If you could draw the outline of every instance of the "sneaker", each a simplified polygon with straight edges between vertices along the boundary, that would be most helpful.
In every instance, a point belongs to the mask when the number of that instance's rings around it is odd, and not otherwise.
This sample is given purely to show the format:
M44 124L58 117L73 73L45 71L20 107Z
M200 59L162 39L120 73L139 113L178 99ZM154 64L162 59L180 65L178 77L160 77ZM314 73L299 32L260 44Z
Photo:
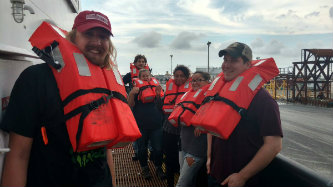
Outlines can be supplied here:
M156 170L156 174L158 178L162 180L166 179L166 176L161 167L158 167Z
M142 168L142 176L145 177L143 178L147 180L151 178L151 176L150 171L148 166L146 166Z

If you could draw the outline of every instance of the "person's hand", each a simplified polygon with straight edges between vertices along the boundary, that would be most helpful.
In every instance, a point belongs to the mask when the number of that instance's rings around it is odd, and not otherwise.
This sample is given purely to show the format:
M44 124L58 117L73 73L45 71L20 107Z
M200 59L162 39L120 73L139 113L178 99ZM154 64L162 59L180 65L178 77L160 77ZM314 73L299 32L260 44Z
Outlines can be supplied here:
M129 94L132 95L139 93L139 88L137 87L133 87L133 88L130 92Z
M196 127L194 130L194 134L196 137L200 136L202 132L201 131L200 129Z
M245 179L238 173L234 173L230 175L220 184L223 185L227 185L229 187L241 187L245 185L246 181L246 179Z
M156 96L160 96L162 88L160 85L157 85L155 89Z
M206 164L207 174L210 174L210 168L211 158L209 158L211 157L207 158Z

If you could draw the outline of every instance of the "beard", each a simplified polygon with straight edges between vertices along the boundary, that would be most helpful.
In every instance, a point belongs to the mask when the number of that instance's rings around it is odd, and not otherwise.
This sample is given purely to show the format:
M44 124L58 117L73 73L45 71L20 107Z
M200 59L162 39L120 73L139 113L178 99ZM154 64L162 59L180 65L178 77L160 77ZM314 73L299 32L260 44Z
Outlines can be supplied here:
M93 64L98 66L103 67L105 66L105 59L107 55L107 53L102 49L98 49L99 53L92 53L88 47L83 53L86 58Z

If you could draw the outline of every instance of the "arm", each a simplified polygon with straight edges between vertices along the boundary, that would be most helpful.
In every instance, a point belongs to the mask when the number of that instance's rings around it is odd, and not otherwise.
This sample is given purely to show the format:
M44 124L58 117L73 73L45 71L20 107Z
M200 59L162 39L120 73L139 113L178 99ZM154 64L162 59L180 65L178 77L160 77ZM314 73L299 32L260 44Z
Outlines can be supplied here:
M160 95L162 90L162 88L159 84L157 87L156 85L155 93L156 95L155 102L158 108L162 108L163 106L163 104L162 99Z
M264 143L263 145L258 151L251 161L238 173L234 173L227 177L221 184L222 185L228 184L228 186L244 186L244 185L248 179L249 179L267 166L275 157L281 150L282 148L282 138L279 136L266 136L262 139L264 139Z
M212 139L212 135L209 133L207 133L207 163L206 161L207 174L211 173L210 172L210 168L211 156L211 151Z
M130 91L128 98L128 103L131 108L135 106L135 100L134 102L135 93L136 95L139 91L139 88L135 87Z
M9 138L9 145L10 151L6 155L2 179L1 186L24 186L26 185L27 175L27 171L30 155L31 148L33 140L32 138L27 137L11 132Z
M131 75L132 74L128 73L123 77L123 81L125 85L131 82Z
M111 173L112 179L112 185L115 187L116 185L116 179L115 168L113 160L112 151L112 149L107 149L107 162Z

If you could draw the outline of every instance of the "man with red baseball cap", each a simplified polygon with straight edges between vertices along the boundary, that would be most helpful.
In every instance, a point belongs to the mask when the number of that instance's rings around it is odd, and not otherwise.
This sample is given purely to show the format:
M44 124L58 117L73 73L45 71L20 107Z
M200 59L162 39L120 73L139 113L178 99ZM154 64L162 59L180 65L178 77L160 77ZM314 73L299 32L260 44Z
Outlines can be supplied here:
M103 28L109 32L111 36L113 36L111 28L111 24L107 16L99 12L91 11L83 11L76 17L72 29L76 29L80 32L84 32L90 29L95 27L99 27Z
M110 55L115 58L116 54L114 47L110 39L110 36L113 36L111 28L111 24L107 16L99 12L91 11L84 11L79 13L75 20L73 25L72 30L69 34L68 37L82 52L89 61L96 65L103 67L109 67L109 61Z
M24 70L16 82L11 94L9 105L0 127L10 133L9 142L9 146L11 150L6 157L1 186L115 186L114 169L111 150L105 148L101 148L80 152L74 152L70 143L66 127L63 109L63 104L61 100L57 83L50 68L46 63L31 66ZM73 27L66 37L69 40L77 46L91 63L102 68L110 68L110 58L114 59L116 55L115 49L109 36L113 36L111 29L111 24L107 16L99 12L91 11L83 11L76 16ZM40 126L44 125L47 130L48 143L44 145Z

